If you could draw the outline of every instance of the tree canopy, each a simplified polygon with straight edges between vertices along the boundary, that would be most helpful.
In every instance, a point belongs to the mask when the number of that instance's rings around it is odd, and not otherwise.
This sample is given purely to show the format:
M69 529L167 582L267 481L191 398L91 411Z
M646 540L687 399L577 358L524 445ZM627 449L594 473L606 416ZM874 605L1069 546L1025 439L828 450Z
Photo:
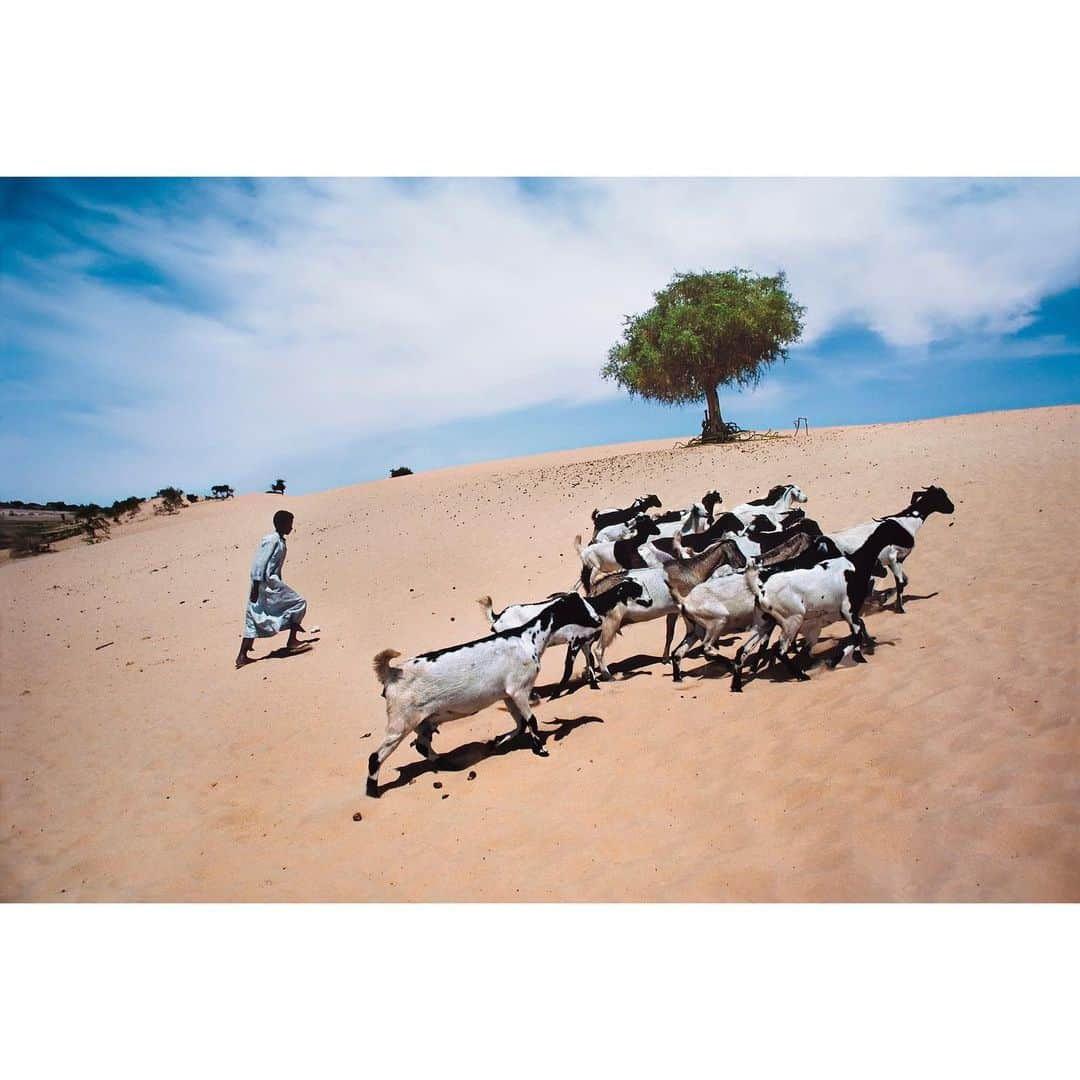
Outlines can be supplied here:
M805 311L788 292L785 273L762 277L737 268L722 272L676 273L666 288L654 294L655 304L644 313L625 317L622 339L611 348L601 374L636 395L674 405L704 400L709 404L703 434L721 438L726 430L719 410L719 386L756 386L764 370L778 359L786 359L788 347L800 339Z

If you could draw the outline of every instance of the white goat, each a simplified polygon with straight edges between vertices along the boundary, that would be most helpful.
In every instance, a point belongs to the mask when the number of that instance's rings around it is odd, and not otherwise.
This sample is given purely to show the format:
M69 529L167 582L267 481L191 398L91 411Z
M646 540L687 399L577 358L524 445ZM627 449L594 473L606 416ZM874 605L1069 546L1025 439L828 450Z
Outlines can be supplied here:
M861 609L870 588L870 578L883 548L901 541L908 533L896 521L887 520L878 525L862 546L848 557L832 558L809 568L770 573L751 566L745 577L756 596L757 607L750 635L736 654L732 691L742 690L742 659L753 644L763 643L757 659L762 658L774 625L781 629L780 639L772 653L801 681L808 678L787 654L800 632L804 640L803 658L808 657L822 630L833 622L843 620L849 627L853 658L858 662L865 662L859 644L871 641L861 617ZM848 650L846 642L832 662L834 667Z
M679 604L680 611L690 624L700 629L700 634L689 634L671 654L673 681L678 682L682 680L680 660L699 637L703 640L703 653L709 659L718 659L732 663L716 651L718 639L750 629L756 610L756 597L747 580L746 573L726 565L705 581L694 587Z
M514 731L499 737L494 744L500 746L528 730L534 753L546 755L528 699L538 674L542 654L554 633L576 629L584 636L590 635L602 625L599 616L577 593L571 593L549 606L524 625L463 644L413 657L396 667L389 662L401 654L388 648L375 656L373 665L387 703L387 729L381 745L368 758L367 795L379 797L377 777L381 764L411 731L417 731L416 748L430 761L436 757L430 742L439 724L468 716L502 699L518 725Z
M720 638L749 629L755 613L756 597L744 573L738 572L737 565L721 566L708 577L688 589L693 577L685 574L682 584L668 572L669 584L691 631L671 654L674 681L681 681L680 661L698 639L704 640L703 651L709 659L720 659L734 668L734 663L715 651ZM796 533L788 536L783 543L774 545L763 555L769 574L811 567L827 559L841 556L840 551L829 538ZM726 542L742 553L739 537ZM688 560L685 565L692 569L694 561ZM707 552L697 560L708 560ZM759 561L757 568L760 573L764 565Z

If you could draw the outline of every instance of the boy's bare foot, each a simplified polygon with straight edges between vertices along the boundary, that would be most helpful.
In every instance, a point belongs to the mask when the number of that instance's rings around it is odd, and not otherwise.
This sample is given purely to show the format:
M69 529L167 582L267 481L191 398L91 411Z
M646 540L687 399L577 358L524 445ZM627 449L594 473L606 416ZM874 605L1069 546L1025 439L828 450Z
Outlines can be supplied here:
M235 663L236 668L238 669L248 664L255 662L255 658L246 653L242 653L237 656Z

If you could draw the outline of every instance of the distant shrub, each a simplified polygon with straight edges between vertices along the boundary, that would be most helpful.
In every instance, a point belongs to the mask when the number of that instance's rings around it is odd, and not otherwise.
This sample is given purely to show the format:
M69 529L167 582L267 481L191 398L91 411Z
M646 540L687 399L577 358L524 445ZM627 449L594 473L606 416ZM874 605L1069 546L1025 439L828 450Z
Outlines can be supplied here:
M271 486L268 490L268 493L284 494L286 489L286 482L284 479L278 478Z
M85 542L93 544L109 538L110 532L110 527L105 515L103 508L95 504L80 506L75 512L75 519L85 536Z
M184 491L175 487L169 487L158 490L155 497L162 499L161 505L157 508L156 513L172 514L177 512L184 506Z
M220 499L226 499L235 496L235 491L230 485L224 484L211 486L211 498Z
M400 466L390 471L390 477L392 478L409 475L413 475L413 470L405 466Z
M137 515L140 506L143 500L137 497L132 496L122 500L116 500L105 512L113 521L114 523L118 523L124 514L128 514L129 520Z
M199 501L199 494L188 493L186 496L188 502L193 504Z

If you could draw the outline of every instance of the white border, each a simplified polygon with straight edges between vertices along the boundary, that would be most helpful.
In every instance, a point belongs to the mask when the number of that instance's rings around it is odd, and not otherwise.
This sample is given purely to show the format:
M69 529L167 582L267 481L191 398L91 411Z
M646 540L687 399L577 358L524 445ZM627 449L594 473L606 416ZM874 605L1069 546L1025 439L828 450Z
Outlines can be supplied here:
M1059 1L1029 0L1021 9L951 0L911 0L899 6L840 0L779 0L763 5L674 0L668 4L555 0L531 7L487 0L360 5L313 0L304 5L227 0L191 0L183 5L147 4L138 0L61 1L6 11L0 96L6 107L0 173L28 175L1073 175L1080 171L1080 148L1074 136L1076 14Z
M193 2L172 6L108 2L20 5L5 15L0 172L7 175L1076 175L1074 24L1065 5L1031 0L1020 9L918 0L899 7L833 2L748 5L556 2L528 7L490 3L363 5ZM3 1012L13 1076L314 1075L391 1069L409 1076L653 1076L722 1069L742 1076L1055 1076L1076 1065L1065 1035L1075 1025L1076 908L1061 906L520 906L7 906L0 913L4 936Z
M115 1077L398 1075L439 1077L692 1076L699 1074L881 1078L1067 1076L1075 1069L1076 908L1065 905L835 905L770 905L158 905L10 906L4 910L6 954L3 989L7 1052L16 1076L70 1076L90 1069Z

